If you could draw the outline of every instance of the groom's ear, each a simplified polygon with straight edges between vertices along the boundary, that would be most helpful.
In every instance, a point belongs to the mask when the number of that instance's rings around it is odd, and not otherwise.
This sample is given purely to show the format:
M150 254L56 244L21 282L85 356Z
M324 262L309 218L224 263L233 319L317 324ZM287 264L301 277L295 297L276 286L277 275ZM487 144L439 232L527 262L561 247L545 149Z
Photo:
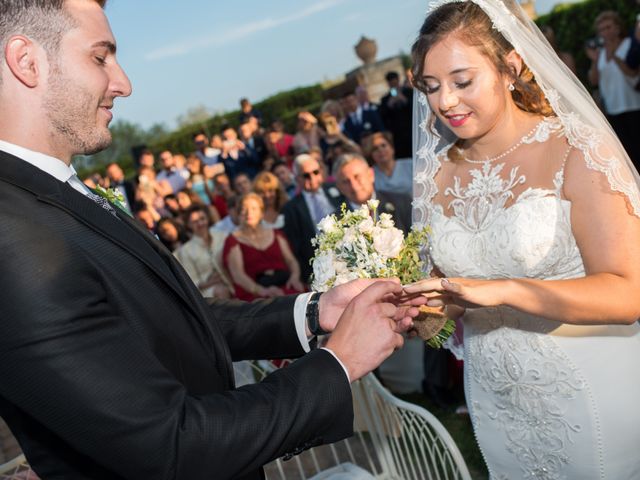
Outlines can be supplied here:
M511 72L514 79L518 78L523 67L523 63L522 59L518 53L513 49L505 56L505 63Z

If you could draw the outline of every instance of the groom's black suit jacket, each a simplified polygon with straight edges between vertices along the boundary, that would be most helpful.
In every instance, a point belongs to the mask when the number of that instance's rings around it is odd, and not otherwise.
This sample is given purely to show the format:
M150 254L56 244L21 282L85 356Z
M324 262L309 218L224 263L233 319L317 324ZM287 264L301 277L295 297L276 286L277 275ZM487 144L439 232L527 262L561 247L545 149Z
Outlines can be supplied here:
M116 218L76 190L21 160L0 151L0 413L18 439L35 471L44 479L261 479L261 465L287 453L296 453L322 442L333 442L352 433L352 412L350 388L339 363L325 350L315 350L258 384L234 389L231 360L303 355L293 324L293 297L249 304L230 302L208 305L169 251L124 214Z

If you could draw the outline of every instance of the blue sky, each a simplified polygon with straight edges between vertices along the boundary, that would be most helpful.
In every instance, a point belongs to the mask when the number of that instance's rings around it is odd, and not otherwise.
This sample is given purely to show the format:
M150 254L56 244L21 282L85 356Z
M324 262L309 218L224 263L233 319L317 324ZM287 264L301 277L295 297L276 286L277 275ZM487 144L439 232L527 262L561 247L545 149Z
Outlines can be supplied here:
M132 121L146 128L155 123L162 123L174 129L176 118L192 107L203 105L212 111L226 111L238 108L239 97L246 96L256 102L276 92L338 77L361 64L352 49L362 35L376 39L378 47L378 60L408 50L425 15L427 0L223 0L109 0L106 12L117 40L119 60L132 81L134 93L129 98L116 100L115 118ZM554 0L538 0L538 13L544 13L554 4Z

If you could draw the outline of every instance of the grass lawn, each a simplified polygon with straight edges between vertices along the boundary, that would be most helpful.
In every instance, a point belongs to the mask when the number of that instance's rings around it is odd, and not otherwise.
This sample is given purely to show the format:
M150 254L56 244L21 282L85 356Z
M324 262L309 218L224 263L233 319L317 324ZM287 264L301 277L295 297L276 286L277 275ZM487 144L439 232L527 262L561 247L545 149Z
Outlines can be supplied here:
M425 396L418 393L404 395L396 395L404 400L421 406L425 408L438 418L451 435L456 443L466 463L471 475L474 480L486 480L489 476L481 454L475 439L470 419L468 415L457 415L451 410L446 410L438 407L434 404Z

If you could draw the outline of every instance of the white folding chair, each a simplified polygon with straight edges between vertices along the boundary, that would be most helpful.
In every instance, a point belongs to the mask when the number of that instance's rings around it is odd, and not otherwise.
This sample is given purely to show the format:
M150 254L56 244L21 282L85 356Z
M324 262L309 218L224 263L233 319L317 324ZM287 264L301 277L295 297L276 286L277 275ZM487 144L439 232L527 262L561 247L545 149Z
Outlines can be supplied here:
M424 408L398 399L383 387L374 375L370 374L352 385L355 419L354 426L355 434L350 438L331 445L319 446L304 452L286 463L279 459L264 467L269 480L307 479L337 465L351 463L367 470L377 479L386 480L471 480L467 466L455 442L439 420ZM258 378L266 375L272 367L259 362L256 366Z

